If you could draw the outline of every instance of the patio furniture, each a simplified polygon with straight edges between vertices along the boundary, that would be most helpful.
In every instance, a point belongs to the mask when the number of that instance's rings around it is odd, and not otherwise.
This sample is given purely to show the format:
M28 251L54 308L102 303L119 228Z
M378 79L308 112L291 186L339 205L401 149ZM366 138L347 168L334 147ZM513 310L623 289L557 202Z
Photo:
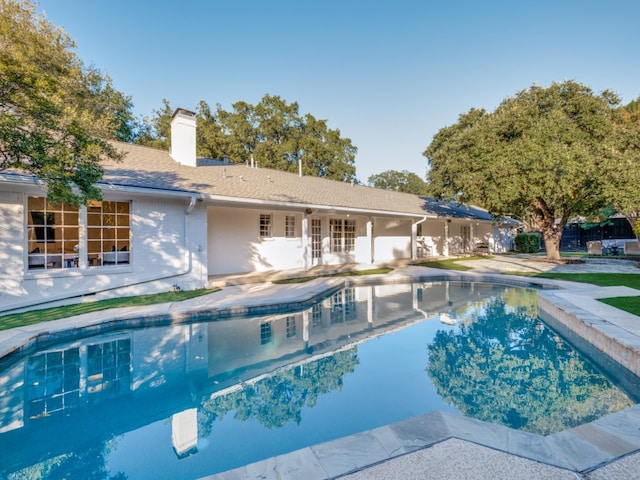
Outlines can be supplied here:
M638 241L625 241L623 248L624 248L624 255L640 255L640 247L638 243Z
M474 253L475 252L479 253L483 252L486 253L490 253L490 251L489 244L486 242L480 241L475 243Z
M417 254L418 258L422 258L435 255L435 246L430 238L426 239L419 239L417 243Z
M601 255L603 254L602 243L601 241L589 241L591 242L587 242L587 251L589 255Z

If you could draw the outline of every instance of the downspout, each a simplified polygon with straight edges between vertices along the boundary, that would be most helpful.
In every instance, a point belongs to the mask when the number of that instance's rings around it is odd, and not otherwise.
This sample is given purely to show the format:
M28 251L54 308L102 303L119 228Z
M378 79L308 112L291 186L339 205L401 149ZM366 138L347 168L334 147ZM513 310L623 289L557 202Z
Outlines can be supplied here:
M411 260L417 260L417 225L421 224L427 220L428 216L423 216L423 218L419 220L412 224L411 231L412 238L411 239Z

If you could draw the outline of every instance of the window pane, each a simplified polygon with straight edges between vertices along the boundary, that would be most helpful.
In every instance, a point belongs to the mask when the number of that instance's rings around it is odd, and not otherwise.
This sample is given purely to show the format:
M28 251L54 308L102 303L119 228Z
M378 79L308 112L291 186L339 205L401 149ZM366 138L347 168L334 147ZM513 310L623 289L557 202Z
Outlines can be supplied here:
M260 236L263 237L271 237L271 215L269 214L261 214L260 217Z
M78 228L79 218L78 207L68 204L52 204L41 197L29 197L27 201L28 214L27 219L27 230L28 240L27 247L28 269L76 268L77 264L74 248L78 242L79 234Z

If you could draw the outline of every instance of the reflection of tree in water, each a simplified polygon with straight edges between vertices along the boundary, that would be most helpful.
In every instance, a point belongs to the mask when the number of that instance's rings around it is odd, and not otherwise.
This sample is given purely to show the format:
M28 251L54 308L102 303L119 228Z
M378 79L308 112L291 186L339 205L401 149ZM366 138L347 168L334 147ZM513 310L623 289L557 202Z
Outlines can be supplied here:
M31 466L9 475L9 480L37 480L44 479L51 480L55 479L74 480L126 480L128 476L121 472L109 476L104 460L115 447L115 439L103 443L95 446L89 445L85 449L70 453L63 454Z
M508 306L503 298L496 298L487 304L484 311L475 322L461 325L459 330L438 331L428 348L429 358L427 372L440 395L463 414L474 418L536 433L546 434L563 430L630 406L633 402L585 361L577 357L576 352L556 334L550 330L524 307L513 308Z
M305 405L312 407L316 404L317 398L322 394L341 389L344 375L353 372L358 362L357 351L354 347L348 350L342 351L298 367L290 369L247 386L240 390L205 401L199 410L200 418L200 428L203 435L208 436L215 420L231 411L235 411L235 418L241 421L255 419L268 428L278 428L290 421L301 422L301 410Z

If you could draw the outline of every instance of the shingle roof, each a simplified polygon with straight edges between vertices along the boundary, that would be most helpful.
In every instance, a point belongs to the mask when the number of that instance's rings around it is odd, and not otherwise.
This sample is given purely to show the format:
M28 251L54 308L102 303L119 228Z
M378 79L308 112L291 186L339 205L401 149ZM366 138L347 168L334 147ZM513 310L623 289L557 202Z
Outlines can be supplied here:
M283 207L289 205L340 211L353 211L381 215L387 214L397 216L461 218L490 221L495 220L492 215L481 208L440 201L431 198L310 176L300 176L293 173L199 158L197 167L181 165L170 156L168 151L137 145L114 142L114 146L125 154L123 161L103 163L105 174L100 184L107 188L124 189L136 189L197 195L205 201L240 204L264 204ZM10 181L37 180L31 175L11 175L4 171L2 177L12 177Z
M228 200L242 200L248 202L266 202L278 204L295 204L338 209L365 210L373 212L415 216L436 215L429 209L430 201L415 195L379 189L311 176L300 176L294 173L262 168L254 168L241 164L226 163L219 161L200 161L198 167L186 166L177 163L166 151L131 144L115 143L117 148L126 153L123 161L116 163L104 163L105 173L102 183L115 186L161 189L197 193L205 199Z

